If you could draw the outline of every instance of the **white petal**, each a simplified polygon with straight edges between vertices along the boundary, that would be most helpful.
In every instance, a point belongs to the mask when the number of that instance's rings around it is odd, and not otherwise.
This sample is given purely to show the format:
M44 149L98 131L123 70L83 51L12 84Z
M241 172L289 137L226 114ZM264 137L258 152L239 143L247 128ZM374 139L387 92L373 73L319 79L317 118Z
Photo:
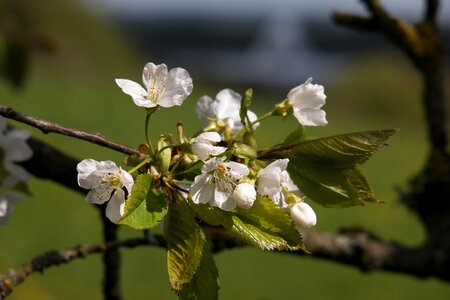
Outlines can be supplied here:
M125 200L125 194L123 190L121 189L117 189L114 193L107 205L106 208L105 213L109 220L112 222L117 224L120 219L123 215L124 214Z
M196 137L196 139L200 139L207 140L211 142L220 142L222 139L219 133L215 132L204 132L200 134Z
M90 159L85 159L83 160L77 164L77 168L78 176L81 177L85 177L87 176L98 168L98 163L96 160Z
M5 169L10 173L10 176L7 177L14 177L21 181L28 181L30 177L30 175L24 168L9 161L5 161L4 164Z
M209 118L215 118L215 116L212 107L213 109L213 99L208 96L204 95L206 96L201 96L196 105L196 112L199 118L200 119L207 123Z
M256 193L255 189L253 185L249 183L242 183L238 185L237 185L234 191L232 196L235 201L237 206L241 208L248 209L251 207L256 199Z
M283 186L284 186L289 190L287 191L296 192L301 196L301 193L297 185L294 183L289 174L287 171L285 171L282 173L283 177Z
M10 206L8 199L5 197L1 197L0 200L0 218L5 217L6 217L8 210L9 204Z
M307 203L303 202L299 202L295 204L290 208L290 212L292 219L296 225L299 225L305 228L309 228L316 225L317 221L317 219L316 215L314 211Z
M134 103L138 106L141 107L149 108L156 107L158 104L151 101L143 97L137 96L133 96L132 98Z
M192 148L192 152L200 158L200 160L205 161L209 156L212 151L213 146L210 143L206 142L198 141L200 142L196 142L190 147Z
M276 205L282 208L287 208L288 206L288 205L285 200L285 196L282 190L280 189L278 192L268 197L273 200L273 201Z
M120 174L121 174L120 178L123 185L129 193L131 193L132 187L134 183L134 181L133 177L129 173L124 170L120 169Z
M321 110L301 109L303 110L298 111L294 111L294 115L297 120L298 120L300 124L307 126L323 126L327 124L326 115L325 111Z
M226 151L228 149L225 147L217 146L213 146L210 152L210 155L215 155L213 156L219 155Z
M235 116L233 117L239 116L240 105L242 97L237 93L230 89L224 89L219 92L216 96L216 100L214 104L214 112L217 119L225 120L226 119Z
M110 188L104 188L100 189L93 189L87 194L86 198L86 202L93 204L102 204L110 199L114 189Z
M26 142L26 141L31 135L31 133L25 130L14 128L5 133L4 140L2 145L5 151L5 159L10 160L15 162L19 162L27 160L31 158L33 154L32 150Z
M236 204L233 198L228 194L224 192L220 191L216 189L214 193L214 199L212 203L210 201L211 206L216 206L223 210L228 211L230 211L236 208Z
M133 99L135 98L139 99L143 99L147 96L147 92L142 86L135 82L127 79L115 79L116 84L121 88L124 93L129 95L133 97Z
M249 174L249 170L247 166L243 164L231 161L231 162L224 163L225 166L228 167L233 171L239 174L240 175L247 175Z
M99 170L94 170L94 171L86 176L78 176L78 185L83 188L85 189L89 189L98 188L102 185L102 181L104 174L98 171Z
M214 190L214 186L211 182L212 176L207 174L202 174L195 177L194 182L191 187L190 192L193 202L199 204L199 203L203 203L204 204L209 202L213 197Z
M258 193L269 196L270 197L275 194L279 192L281 189L281 173L272 171L273 172L261 172L259 177L258 180Z
M162 96L162 97L158 102L159 106L165 107L180 106L187 97L191 94L193 87L192 79L189 74L185 69L179 68L174 68L169 71L165 85L165 91Z
M164 64L155 65L154 63L147 63L144 67L142 76L142 80L146 89L147 89L155 83L155 81L163 80L165 82L167 76L168 70L167 66Z
M0 134L4 132L6 130L7 126L6 119L4 117L0 116Z
M227 158L223 156L221 157L214 157L206 161L201 170L203 174L204 173L208 173L217 168L218 164L222 163L222 162Z

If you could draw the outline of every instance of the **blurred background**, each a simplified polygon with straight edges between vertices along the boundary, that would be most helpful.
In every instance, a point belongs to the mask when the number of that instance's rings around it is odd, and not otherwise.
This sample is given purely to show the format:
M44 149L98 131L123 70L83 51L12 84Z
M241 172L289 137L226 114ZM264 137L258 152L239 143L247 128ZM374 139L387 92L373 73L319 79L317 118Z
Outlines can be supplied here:
M146 62L165 63L171 68L182 67L188 70L194 81L194 92L181 107L160 111L152 117L151 126L154 139L163 131L175 132L178 119L184 122L186 134L192 133L201 126L194 109L198 97L207 94L214 97L222 88L231 88L242 94L249 86L254 89L253 111L262 115L284 98L290 89L312 76L315 83L324 84L327 96L326 110L329 126L307 129L310 136L322 136L373 129L400 128L400 132L363 167L376 195L385 204L345 209L325 209L312 204L318 216L317 229L335 232L344 227L364 227L383 238L411 245L421 244L425 234L415 215L409 212L397 199L398 190L405 189L408 178L421 168L427 151L424 122L420 104L421 86L420 78L408 60L378 35L354 32L334 25L329 17L334 10L364 14L359 1L304 0L248 1L118 0L73 1L67 0L0 0L0 102L24 113L90 132L99 132L109 138L131 146L144 142L144 111L136 106L114 83L114 78L127 78L140 82L142 68ZM425 299L450 299L450 286L442 281L381 272L363 273L357 269L332 262L248 249L227 250L215 256L220 275L222 299ZM83 196L47 181L33 179L30 184L33 195L18 204L8 224L0 227L0 274L50 249L60 249L84 243L95 243L101 240L101 227L97 209L85 203ZM34 274L14 291L10 299L101 299L101 257L93 255L66 265L49 269L42 275ZM125 299L177 299L170 289L167 277L165 250L142 247L135 249L123 249L122 285ZM35 136L78 158L122 161L123 155L87 143L56 135L44 135L36 130L14 123L33 132ZM294 120L282 121L277 119L260 125L257 132L260 146L268 146L281 141L296 125ZM393 14L417 21L423 12L423 1L385 1L384 3ZM439 23L444 41L450 46L450 2L441 0ZM122 226L120 237L141 236L140 232Z

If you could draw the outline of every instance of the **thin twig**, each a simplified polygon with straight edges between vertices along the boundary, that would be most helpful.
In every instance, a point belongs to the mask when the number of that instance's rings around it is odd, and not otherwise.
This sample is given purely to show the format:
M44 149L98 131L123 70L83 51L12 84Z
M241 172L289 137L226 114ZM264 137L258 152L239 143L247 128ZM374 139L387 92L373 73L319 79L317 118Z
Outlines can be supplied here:
M90 133L76 129L69 128L41 119L32 116L26 115L16 111L12 108L6 106L0 105L0 115L5 117L31 126L40 129L44 134L51 133L56 133L72 137L90 142L128 155L141 153L138 150L116 142L107 139L99 134Z

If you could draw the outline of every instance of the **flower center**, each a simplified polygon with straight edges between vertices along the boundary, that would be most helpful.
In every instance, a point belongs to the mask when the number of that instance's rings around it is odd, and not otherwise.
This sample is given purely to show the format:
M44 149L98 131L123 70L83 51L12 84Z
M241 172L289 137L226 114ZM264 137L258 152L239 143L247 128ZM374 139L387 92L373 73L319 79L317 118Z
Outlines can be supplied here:
M151 78L152 82L148 88L148 94L146 98L152 102L155 103L159 100L161 96L164 92L166 87L165 84L166 79L164 75L163 76L162 74L158 77L154 75L153 74Z
M101 180L101 185L105 187L112 188L122 188L121 178L120 173L108 173L108 174L103 176Z
M240 176L234 172L228 167L224 164L220 163L215 170L213 176L214 177L217 190L224 192L231 195L233 191L236 186L240 181Z

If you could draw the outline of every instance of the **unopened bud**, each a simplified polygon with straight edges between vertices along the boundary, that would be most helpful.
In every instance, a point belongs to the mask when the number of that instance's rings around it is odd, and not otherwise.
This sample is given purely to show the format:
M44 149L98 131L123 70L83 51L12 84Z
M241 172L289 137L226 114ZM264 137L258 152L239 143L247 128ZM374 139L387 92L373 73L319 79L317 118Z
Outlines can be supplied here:
M245 159L245 158L252 159L256 159L257 155L256 149L246 144L240 143L235 143L233 146L233 155L237 156L237 157Z
M256 199L256 192L255 188L252 184L248 183L242 183L238 185L237 185L234 191L232 196L235 201L237 206L244 209L249 209L253 204Z
M297 202L297 203L291 206L290 208L290 212L292 219L296 225L298 225L305 228L309 228L315 226L317 221L317 219L316 215L314 211L307 203L303 202Z

